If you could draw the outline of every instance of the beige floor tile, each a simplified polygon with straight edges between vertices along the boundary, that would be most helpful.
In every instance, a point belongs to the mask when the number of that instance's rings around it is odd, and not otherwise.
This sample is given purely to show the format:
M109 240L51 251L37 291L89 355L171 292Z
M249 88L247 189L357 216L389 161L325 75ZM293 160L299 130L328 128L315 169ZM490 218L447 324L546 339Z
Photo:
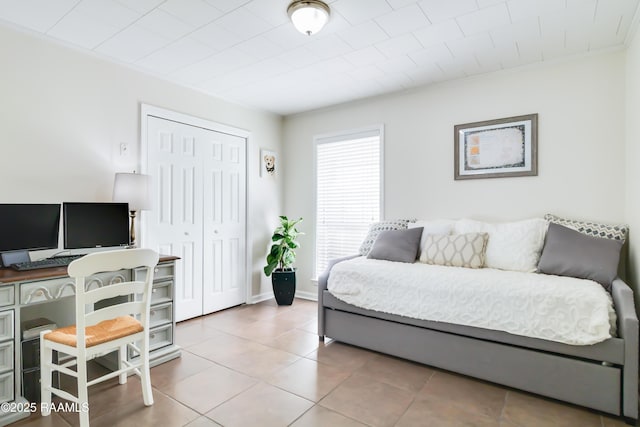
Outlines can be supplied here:
M249 317L253 317L254 321L263 320L267 320L274 317L278 315L289 311L293 309L293 306L278 306L275 300L269 300L256 304L243 306L243 309L248 311L241 313L245 316Z
M456 406L463 410L473 412L496 419L500 416L505 405L506 389L478 380L460 375L449 373L442 371L436 371L433 376L429 379L423 389L417 394L416 399L434 397L448 402L452 405Z
M312 360L303 358L270 376L267 380L271 384L312 401L317 402L339 385L343 381L350 376L349 372L329 365L325 365Z
M291 427L362 427L366 425L339 414L323 407L315 405L291 425Z
M241 328L237 328L233 330L228 330L228 332L236 336L257 342L267 344L285 333L295 329L295 324L285 320L279 320L275 317L269 320L259 321L245 325Z
M268 317L255 310L248 308L251 306L242 306L214 313L201 318L203 325L220 330L237 325L242 325L255 322ZM272 317L276 314L274 314L269 317Z
M229 368L252 377L261 378L265 378L281 370L290 365L301 357L278 349L262 346L262 348L236 355L232 357L221 357L217 359L218 363Z
M304 356L317 349L320 344L320 342L317 335L297 329L293 329L285 333L270 341L265 343L266 345L290 352L302 356Z
M121 406L108 413L96 418L91 418L91 427L110 427L114 426L123 427L162 426L182 426L198 418L199 414L193 410L170 398L160 392L154 392L154 405L146 407L142 401L132 402L126 405Z
M297 324L296 328L307 332L312 333L318 336L318 326L317 319L314 319L314 320L306 322L302 324Z
M221 427L219 424L210 419L205 416L202 416L186 425L185 427Z
M414 393L420 391L424 386L427 381L435 372L429 367L401 359L383 355L376 355L371 358L360 368L353 373L357 375L366 375L380 381Z
M602 416L602 423L603 427L626 427L628 426L623 419L606 416Z
M279 314L273 319L280 321L284 321L296 326L296 325L306 323L314 320L317 322L317 310L310 310L307 308L295 308L293 309Z
M187 378L174 384L169 385L163 390L166 394L202 414L210 410L254 385L257 381L242 374L221 366L216 365L208 369L193 376Z
M360 348L333 341L321 343L317 349L305 357L346 370L353 371L361 367L376 354Z
M37 413L33 413L27 418L11 424L10 423L11 427L69 427L70 424L65 421L60 415L56 413L52 413L46 417L41 417L40 412L35 412Z
M233 335L240 333L245 329L251 324L256 323L256 320L250 322L240 321L236 319L229 317L221 317L210 320L208 319L204 321L207 327L213 328L221 332Z
M241 427L252 426L268 427L272 426L277 427L287 426L314 405L312 402L267 384L261 383L242 393L207 413L207 417L226 427L232 427L237 426Z
M500 422L496 419L481 415L475 412L471 412L463 410L457 405L452 405L450 401L439 399L432 397L428 397L423 399L414 401L395 426L400 427L415 427L413 426L436 427L470 426L483 427L498 427Z
M348 417L372 426L393 426L404 413L413 400L413 394L409 392L365 376L351 376L318 403L324 407L340 413Z
M176 383L188 377L199 373L215 365L215 363L211 361L195 355L187 351L183 351L181 357L156 366L151 369L151 378L152 386L159 389L163 389L168 386Z
M507 395L503 416L504 420L512 422L517 425L524 426L547 427L568 427L579 426L584 427L595 426L602 426L601 416L587 410L555 402L527 394L513 391L509 391Z
M183 348L187 348L192 345L200 343L205 340L219 337L223 333L212 327L208 326L202 321L195 322L191 321L181 322L176 325L176 334L175 343Z
M265 345L248 340L225 333L214 339L207 340L183 350L183 352L189 352L201 357L207 359L217 362L221 360L225 360L246 353L259 351L267 347Z

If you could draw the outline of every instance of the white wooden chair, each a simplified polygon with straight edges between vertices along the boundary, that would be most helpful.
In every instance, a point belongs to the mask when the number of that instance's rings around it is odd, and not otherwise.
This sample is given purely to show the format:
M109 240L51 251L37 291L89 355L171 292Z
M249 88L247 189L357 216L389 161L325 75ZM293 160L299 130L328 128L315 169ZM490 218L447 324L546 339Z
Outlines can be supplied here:
M151 249L124 249L89 254L72 262L68 268L68 275L75 279L76 293L75 303L76 324L51 331L43 331L40 336L41 362L41 380L42 416L49 416L52 393L77 404L81 427L89 426L88 386L119 376L119 384L126 384L128 372L133 372L141 377L144 405L153 405L149 363L149 317L154 268L158 262L159 255ZM99 272L109 272L146 266L146 277L144 281L133 281L114 284L91 290L85 290L85 278ZM115 350L119 351L118 370L87 382L87 361ZM55 370L77 378L78 396L52 386L52 374ZM93 304L99 301L118 296L130 296L124 302L95 310ZM53 363L53 350L72 356L72 360L59 364ZM140 356L135 360L127 360L128 347ZM69 369L75 365L77 370Z

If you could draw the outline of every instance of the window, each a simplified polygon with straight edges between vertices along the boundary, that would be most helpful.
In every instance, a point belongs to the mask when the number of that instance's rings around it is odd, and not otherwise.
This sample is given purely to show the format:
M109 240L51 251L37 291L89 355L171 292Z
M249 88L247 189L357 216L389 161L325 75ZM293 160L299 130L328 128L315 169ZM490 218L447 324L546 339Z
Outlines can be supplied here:
M316 248L315 271L317 278L326 268L330 259L357 253L360 245L367 233L370 224L380 220L382 204L382 147L383 127L381 127L328 136L315 137L316 153Z

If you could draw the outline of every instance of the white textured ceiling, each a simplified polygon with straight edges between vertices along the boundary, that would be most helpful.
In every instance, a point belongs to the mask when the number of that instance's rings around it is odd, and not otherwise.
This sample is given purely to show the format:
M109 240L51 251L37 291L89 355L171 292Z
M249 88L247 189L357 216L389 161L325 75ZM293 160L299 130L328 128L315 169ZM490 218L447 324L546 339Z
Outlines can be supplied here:
M623 45L634 22L640 0L330 0L331 14L330 23L317 35L310 37L298 33L287 19L286 8L291 0L0 0L0 19L15 24L130 66L229 101L285 115L338 103L447 80Z

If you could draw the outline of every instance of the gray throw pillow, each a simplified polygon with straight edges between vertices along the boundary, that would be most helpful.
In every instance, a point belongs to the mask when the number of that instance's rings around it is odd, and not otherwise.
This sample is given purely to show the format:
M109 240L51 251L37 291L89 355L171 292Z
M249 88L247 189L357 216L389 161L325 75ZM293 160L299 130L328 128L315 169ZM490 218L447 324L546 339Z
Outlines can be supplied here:
M588 279L595 281L601 284L610 292L611 284L617 275L618 266L622 241L590 236L554 223L550 223L537 270L542 273Z
M386 220L374 223L370 225L367 236L366 236L359 249L360 255L365 256L369 253L376 239L381 232L387 230L396 230L407 229L408 223L413 221L406 219L399 219L395 220Z
M367 258L399 262L412 263L416 260L423 228L420 227L402 230L389 230L380 232L375 241L367 257Z

